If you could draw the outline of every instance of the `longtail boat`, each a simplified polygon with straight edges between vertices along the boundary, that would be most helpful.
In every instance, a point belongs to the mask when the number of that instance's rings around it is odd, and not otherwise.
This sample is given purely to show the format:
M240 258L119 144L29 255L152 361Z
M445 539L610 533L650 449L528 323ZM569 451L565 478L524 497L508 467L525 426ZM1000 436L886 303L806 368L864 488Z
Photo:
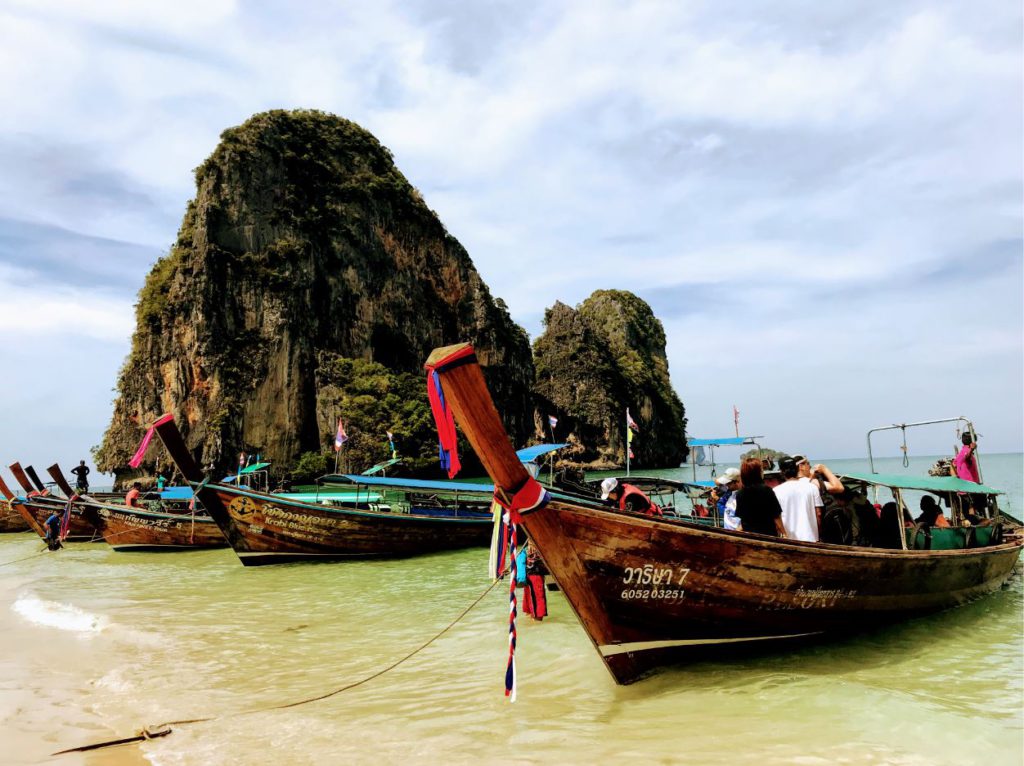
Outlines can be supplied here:
M489 511L481 512L464 504L396 507L380 502L379 494L367 492L346 493L341 500L327 493L304 499L256 491L240 485L207 481L185 444L172 418L165 415L153 425L178 469L189 483L244 565L260 565L302 560L322 560L373 557L399 557L489 544L493 519ZM484 498L484 505L489 509L489 499Z
M58 466L54 464L46 470L64 494L73 499L73 509L94 526L104 540L116 551L165 551L185 549L227 547L227 542L219 528L207 514L200 512L168 512L160 510L127 507L123 504L103 502L87 494L79 495L74 492Z
M32 530L29 524L11 503L5 499L0 502L0 533L10 533L28 531Z
M8 466L16 480L25 492L24 496L17 497L4 485L4 496L19 512L36 532L45 538L45 521L55 512L63 512L68 499L54 496L44 487L41 491L35 487L43 486L31 466L24 468L16 462ZM84 516L81 508L73 506L66 539L69 542L99 542L102 538L93 523ZM30 471L36 482L30 482Z
M986 544L975 538L976 547L945 550L880 549L798 541L712 527L673 517L649 517L620 511L591 498L546 491L520 466L488 391L471 345L463 344L434 350L426 363L427 372L441 382L445 401L495 484L495 499L508 509L511 523L521 522L616 682L631 684L658 665L746 646L849 633L958 605L999 588L1011 574L1024 542L1019 527L991 533ZM995 495L996 490L947 477L943 489Z

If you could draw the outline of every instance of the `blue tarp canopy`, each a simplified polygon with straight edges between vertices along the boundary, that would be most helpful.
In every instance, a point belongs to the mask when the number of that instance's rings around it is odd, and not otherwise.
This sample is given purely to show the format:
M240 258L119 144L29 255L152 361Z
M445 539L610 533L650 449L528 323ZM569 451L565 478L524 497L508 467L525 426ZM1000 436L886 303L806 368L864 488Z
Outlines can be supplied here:
M320 482L327 484L356 484L366 486L378 486L404 490L459 492L470 492L485 495L493 495L495 487L491 484L478 484L462 482L440 481L378 477L371 477L360 475L329 475L321 478Z
M516 454L521 462L526 463L531 462L542 456L561 449L569 445L562 443L560 444L541 444L518 450Z
M193 492L191 487L167 487L159 493L162 500L191 500L193 496Z
M754 444L753 439L764 438L760 436L747 436L745 437L707 438L701 439L695 438L687 440L687 446L691 448L701 446L716 446Z

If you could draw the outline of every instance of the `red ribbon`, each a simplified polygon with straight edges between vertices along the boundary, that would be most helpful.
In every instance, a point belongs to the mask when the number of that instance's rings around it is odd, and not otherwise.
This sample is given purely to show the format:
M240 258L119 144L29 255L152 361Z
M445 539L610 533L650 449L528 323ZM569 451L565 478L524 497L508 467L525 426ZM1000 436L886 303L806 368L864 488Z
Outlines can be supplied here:
M427 384L428 397L438 432L439 440L439 456L442 469L446 470L450 479L455 477L461 468L457 447L457 436L453 413L445 398L438 373L432 369L428 369Z

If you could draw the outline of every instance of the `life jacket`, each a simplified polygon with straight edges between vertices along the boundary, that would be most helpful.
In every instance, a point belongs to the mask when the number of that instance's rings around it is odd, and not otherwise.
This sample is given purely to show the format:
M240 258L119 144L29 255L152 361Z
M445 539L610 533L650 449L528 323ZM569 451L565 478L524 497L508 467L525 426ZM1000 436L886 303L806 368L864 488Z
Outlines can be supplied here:
M661 509L651 501L649 497L639 489L631 484L622 483L622 495L619 501L619 509L624 511L627 510L627 499L632 496L637 496L643 499L646 503L646 515L651 516L657 515L662 516Z

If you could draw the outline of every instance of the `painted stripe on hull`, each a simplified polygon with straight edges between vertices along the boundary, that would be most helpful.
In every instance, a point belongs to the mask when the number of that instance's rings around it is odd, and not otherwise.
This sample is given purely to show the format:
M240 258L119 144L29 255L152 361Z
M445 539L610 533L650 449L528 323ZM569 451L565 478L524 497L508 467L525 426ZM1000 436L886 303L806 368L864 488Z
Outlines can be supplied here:
M820 635L822 631L777 635L726 638L652 641L621 644L603 645L599 647L601 654L606 657L632 652L639 652L667 648L690 646L724 644L761 641L789 639Z
M147 549L152 550L197 550L222 548L227 547L227 543L219 544L201 545L179 544L132 543L119 543L110 545L114 551Z

